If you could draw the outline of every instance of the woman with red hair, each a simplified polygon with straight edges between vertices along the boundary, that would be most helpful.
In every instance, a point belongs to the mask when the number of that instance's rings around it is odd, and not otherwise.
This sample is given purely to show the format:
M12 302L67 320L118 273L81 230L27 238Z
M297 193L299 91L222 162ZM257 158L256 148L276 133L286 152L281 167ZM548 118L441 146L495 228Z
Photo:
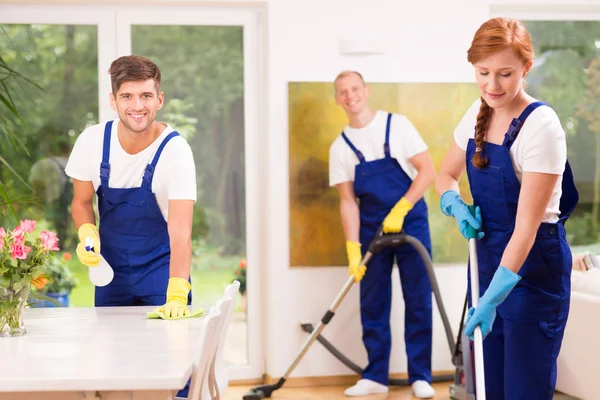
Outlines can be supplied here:
M570 296L571 253L567 242L564 224L578 202L578 195L567 159L566 137L558 117L551 107L525 93L524 79L532 67L534 52L529 33L520 21L503 18L494 18L484 23L477 31L468 52L468 60L474 67L481 96L466 113L454 132L454 142L443 160L436 183L436 190L441 196L442 213L456 218L460 230L466 238L471 238L468 227L475 228L476 235L481 298L476 309L470 309L464 334L471 337L476 327L480 327L483 335L487 399L552 399L556 378L556 363L568 315ZM466 169L476 211L474 216L460 196L458 182Z

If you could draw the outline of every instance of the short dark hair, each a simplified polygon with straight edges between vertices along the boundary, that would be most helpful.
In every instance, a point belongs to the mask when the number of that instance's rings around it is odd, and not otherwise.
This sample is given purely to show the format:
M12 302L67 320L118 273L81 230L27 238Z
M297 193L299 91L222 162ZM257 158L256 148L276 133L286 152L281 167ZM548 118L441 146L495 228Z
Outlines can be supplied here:
M113 61L108 71L111 76L111 84L113 94L116 94L120 87L124 82L137 81L144 81L150 79L154 79L157 92L160 92L161 74L157 65L147 58L133 55L128 56L123 56Z

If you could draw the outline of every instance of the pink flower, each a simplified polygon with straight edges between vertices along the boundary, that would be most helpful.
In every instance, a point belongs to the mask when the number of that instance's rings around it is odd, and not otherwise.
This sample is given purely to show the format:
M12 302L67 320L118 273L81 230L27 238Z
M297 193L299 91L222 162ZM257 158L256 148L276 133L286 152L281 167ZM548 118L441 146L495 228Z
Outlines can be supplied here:
M4 228L2 227L0 227L0 239L2 239L6 236L6 232Z
M20 223L20 228L24 231L28 233L30 233L34 231L35 230L36 222L37 221L31 220L21 220Z
M49 251L56 251L60 250L58 246L59 239L57 238L56 233L49 231L41 231L40 234L41 243L43 248Z
M31 247L25 246L19 243L12 243L10 246L11 257L14 259L22 259L22 260L26 259L28 254L31 250Z
M12 235L16 242L17 241L24 241L24 237L25 233L24 229L19 225L12 231Z

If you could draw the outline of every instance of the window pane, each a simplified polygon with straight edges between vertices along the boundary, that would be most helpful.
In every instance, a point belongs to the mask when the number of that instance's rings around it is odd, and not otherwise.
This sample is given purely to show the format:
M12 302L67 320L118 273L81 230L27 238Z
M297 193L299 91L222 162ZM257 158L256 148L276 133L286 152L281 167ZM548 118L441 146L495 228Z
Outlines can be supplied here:
M23 183L6 167L0 164L0 178L13 198L18 198L18 215L22 218L36 219L38 229L49 229L58 232L61 250L71 253L75 250L77 240L70 214L70 205L72 198L72 184L64 172L64 166L76 138L87 126L98 122L98 90L97 27L73 25L21 25L5 24L0 26L0 55L8 68L0 68L0 79L3 79L21 117L22 122L12 114L3 115L0 127L0 154L23 180ZM93 306L93 292L87 276L87 267L81 266L75 256L67 263L80 282L71 295L71 304ZM15 71L31 81L15 77L11 71ZM13 132L16 142L4 138L12 136L7 131ZM34 191L27 187L24 182L28 183Z
M536 60L531 72L527 78L527 90L533 96L548 103L557 113L567 134L568 158L574 174L580 197L579 204L567 223L567 234L574 254L590 250L600 255L599 235L600 172L600 23L593 21L525 21L526 25L530 32L535 46Z
M160 67L162 78L161 88L165 94L165 105L156 118L168 123L187 139L193 150L197 171L198 199L195 208L193 231L192 289L194 305L203 306L214 304L222 296L224 288L235 278L240 280L245 292L245 198L244 135L243 28L235 26L149 26L133 25L132 30L132 53L150 58ZM238 296L224 352L225 361L230 364L247 364L245 297Z

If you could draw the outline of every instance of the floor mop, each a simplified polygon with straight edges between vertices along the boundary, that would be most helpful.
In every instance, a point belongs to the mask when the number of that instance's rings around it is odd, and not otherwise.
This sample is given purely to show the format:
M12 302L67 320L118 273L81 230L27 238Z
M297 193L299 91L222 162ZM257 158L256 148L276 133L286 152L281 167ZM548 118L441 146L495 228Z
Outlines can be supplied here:
M464 328L463 324L466 308L466 301L463 311L463 315L460 326L459 339L460 344L456 347L458 354L455 354L455 359L461 363L456 365L455 379L454 383L450 386L450 398L456 400L486 400L483 349L483 339L480 327L477 327L474 332L474 360L471 358L471 352L470 339L463 334ZM477 307L478 301L480 297L479 292L479 285L478 266L476 242L477 232L471 227L468 232L469 240L469 251L471 290L471 302L473 307ZM473 383L472 361L474 361L475 375L475 386ZM475 206L469 206L471 213L475 216Z

